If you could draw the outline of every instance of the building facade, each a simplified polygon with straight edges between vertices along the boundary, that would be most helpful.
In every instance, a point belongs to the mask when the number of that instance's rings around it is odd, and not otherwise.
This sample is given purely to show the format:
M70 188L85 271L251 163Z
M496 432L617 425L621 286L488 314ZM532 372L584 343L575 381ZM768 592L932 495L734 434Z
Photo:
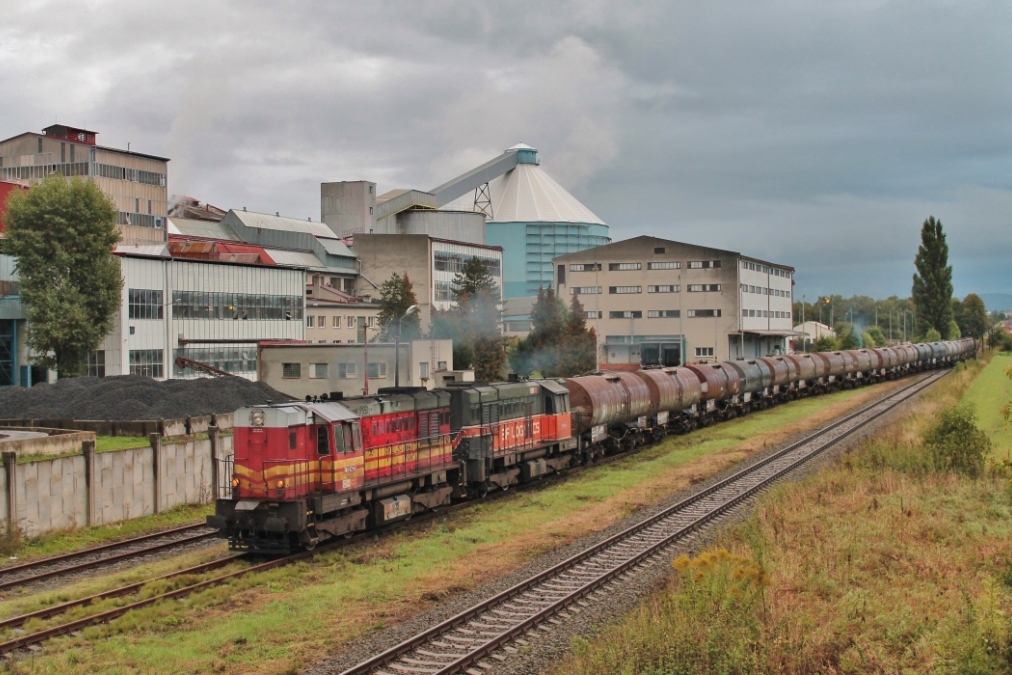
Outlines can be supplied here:
M133 374L162 379L191 377L201 374L191 366L174 364L177 357L183 357L249 379L256 379L257 344L264 340L305 340L305 269L173 258L139 254L120 255L124 282L123 297L110 334L89 358L88 375L100 376Z
M503 255L502 247L489 246L438 239L422 234L389 235L379 234L361 234L354 237L353 249L360 261L361 275L358 295L363 296L368 292L374 301L379 299L380 286L395 273L408 275L418 301L422 332L427 331L434 310L448 310L453 304L452 283L454 278L473 257L477 257L484 265L501 291Z
M560 297L567 303L572 295L577 295L587 314L587 324L597 330L599 363L602 368L635 368L652 365L674 366L685 362L726 360L786 352L788 337L792 336L792 267L771 263L732 252L644 236L554 258L554 276Z
M353 396L365 393L377 393L379 388L394 387L395 345L390 343L351 344L307 344L262 344L258 349L259 379L277 390L294 397L317 396L339 392L345 396ZM436 374L453 372L452 340L416 340L400 344L400 386L433 388L439 379Z
M340 302L307 298L306 323L306 341L315 344L352 344L365 342L366 338L374 339L378 328L377 322L380 309L376 303L354 300L347 302Z
M167 170L169 159L97 145L97 132L60 125L51 125L43 130L43 134L25 133L0 142L0 180L27 186L51 175L86 178L94 181L117 207L117 221L124 244L165 242L168 205Z

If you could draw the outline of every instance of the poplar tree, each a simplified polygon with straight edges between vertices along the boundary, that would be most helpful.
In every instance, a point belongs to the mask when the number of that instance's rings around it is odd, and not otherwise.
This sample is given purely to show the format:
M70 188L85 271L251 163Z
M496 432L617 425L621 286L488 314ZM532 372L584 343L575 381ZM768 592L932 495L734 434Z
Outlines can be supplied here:
M947 335L950 331L950 324L953 320L952 295L953 291L952 278L952 268L948 263L948 248L941 221L931 216L923 223L921 234L921 244L915 258L916 272L913 277L912 295L916 313L916 332L922 336L932 329L940 335Z
M114 316L120 305L123 284L119 261L112 251L120 238L116 223L117 208L93 182L52 176L27 190L13 193L7 203L5 251L15 257L20 281L20 297L25 305L28 328L27 343L33 353L32 360L42 367L57 370L60 377L79 376L85 372L88 354L96 349L112 329Z

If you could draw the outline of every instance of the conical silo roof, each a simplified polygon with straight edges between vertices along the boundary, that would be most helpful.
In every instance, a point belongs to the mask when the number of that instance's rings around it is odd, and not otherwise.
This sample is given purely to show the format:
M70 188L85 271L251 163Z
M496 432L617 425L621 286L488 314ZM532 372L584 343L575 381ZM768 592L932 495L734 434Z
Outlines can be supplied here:
M521 154L521 160L516 167L489 182L490 203L492 212L489 222L538 222L604 224L602 220L558 183L537 163L536 150L524 144L519 144L508 149L534 151ZM443 208L458 210L475 210L473 192L449 204Z

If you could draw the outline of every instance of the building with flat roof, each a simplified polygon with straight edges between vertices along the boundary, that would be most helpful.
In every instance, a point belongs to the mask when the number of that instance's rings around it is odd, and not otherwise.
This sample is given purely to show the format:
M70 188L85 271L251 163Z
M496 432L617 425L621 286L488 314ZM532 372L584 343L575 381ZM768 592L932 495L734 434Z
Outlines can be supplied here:
M447 311L453 304L452 284L455 277L472 258L477 257L484 265L502 292L502 275L503 251L501 247L443 240L422 234L387 235L383 234L359 234L354 236L353 247L361 266L361 278L358 295L363 296L369 293L373 300L379 300L380 286L395 273L408 275L418 301L421 329L424 333L430 324L433 310ZM371 285L371 292L365 289Z
M794 336L792 313L793 267L772 263L733 252L645 236L639 237L557 257L553 262L558 295L567 303L572 295L577 295L587 314L587 324L597 330L599 363L602 368L632 369L652 365L670 366L692 361L716 361L787 352L787 338Z
M345 396L352 396L368 393L376 394L379 388L395 386L395 343L348 344L272 343L266 342L258 347L259 379L279 391L299 399L338 392ZM432 388L445 379L454 380L452 341L447 339L435 340L417 340L400 343L400 357L396 360L400 370L399 385L404 386Z
M94 181L113 202L118 210L117 221L124 243L156 243L166 241L166 221L168 209L167 175L168 159L151 155L97 145L97 132L55 124L43 129L43 133L28 132L0 141L0 180L27 186L50 175L87 178Z

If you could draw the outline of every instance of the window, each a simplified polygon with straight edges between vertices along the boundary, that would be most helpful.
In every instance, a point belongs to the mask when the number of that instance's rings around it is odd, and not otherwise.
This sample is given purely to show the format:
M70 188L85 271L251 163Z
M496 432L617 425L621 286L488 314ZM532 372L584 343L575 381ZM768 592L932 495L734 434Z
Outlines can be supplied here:
M609 294L636 294L642 292L642 286L614 286L609 288Z
M61 160L60 158L61 163L66 163L66 143L61 142Z
M419 362L419 379L429 379L429 362Z
M447 369L447 362L445 361L438 361L437 364L437 370L442 371L446 371Z
M282 378L295 379L301 378L301 363L282 363Z
M367 318L367 327L373 327L375 322L375 316L371 316Z
M147 200L147 212L150 216L152 213L152 200Z
M689 309L687 312L687 317L692 318L717 317L721 316L721 309Z
M70 163L73 164L75 163L75 147L77 147L73 144L70 144L69 149L70 147Z
M89 353L87 359L87 375L97 377L105 377L105 350L97 350Z
M37 139L38 143L38 147L37 152L42 154L43 150L43 142L42 138Z
M609 271L625 271L642 270L642 264L638 262L628 262L624 263L609 263Z
M163 292L159 290L137 289L128 289L128 319L163 319Z
M135 375L155 378L159 378L163 377L163 354L162 350L129 350L129 369L131 375Z
M648 318L680 318L680 310L648 310Z
M374 215L374 207L370 206L369 209L369 215Z
M307 328L314 328L315 326L315 316L311 315L306 316L306 324Z
M311 366L311 379L324 379L328 377L328 363L313 363Z
M705 260L703 261L689 261L688 266L689 269L698 269L721 268L721 260Z
M335 328L341 328L341 316L336 316L336 315L332 317L332 327Z
M338 368L338 377L341 379L350 379L357 376L357 364L353 362L342 362L337 364Z
M321 328L326 328L327 324L325 316L318 316L317 321L317 326Z
M714 357L714 347L695 347L695 354L697 358Z
M303 320L303 296L299 295L288 296L215 292L185 291L172 291L172 319L233 319L242 318L252 320Z
M629 318L633 319L642 318L642 311L610 311L609 314L609 318L614 319L618 319Z
M596 310L589 310L584 312L587 319L601 319L601 312Z
M383 379L387 377L387 366L386 362L370 362L368 365L368 379Z
M680 262L674 261L659 261L657 262L652 262L648 263L648 270L671 270L680 269L681 265Z
M585 295L600 294L603 288L599 286L595 286L593 287L571 287L569 292L573 295Z
M680 285L649 285L648 288L648 293L675 293L680 292Z
M654 254L663 254L667 251L665 247L655 247L653 250Z
M601 263L580 263L578 264L570 264L569 267L570 272L599 271L601 271Z
M720 284L691 284L686 288L690 292L718 292L722 289Z

